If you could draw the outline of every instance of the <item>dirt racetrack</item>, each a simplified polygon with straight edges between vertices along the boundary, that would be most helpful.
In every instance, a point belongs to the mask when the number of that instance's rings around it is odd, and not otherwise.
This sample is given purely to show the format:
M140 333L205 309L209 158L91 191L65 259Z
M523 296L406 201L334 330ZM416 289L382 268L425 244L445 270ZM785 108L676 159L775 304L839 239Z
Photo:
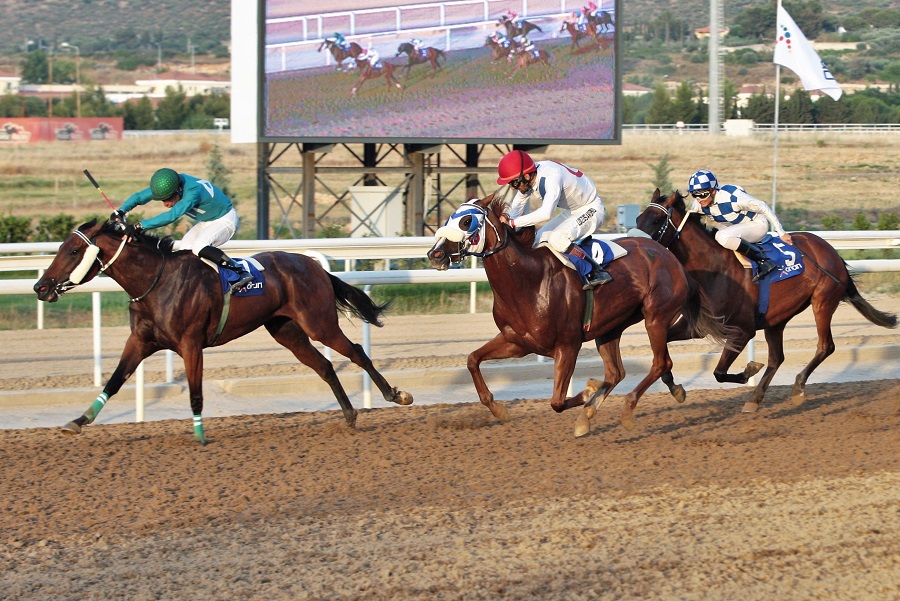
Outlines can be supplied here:
M622 397L616 394L600 409L593 433L579 440L571 435L576 412L556 415L545 400L510 401L511 422L498 424L481 405L469 403L362 410L353 432L336 411L205 419L209 446L194 444L188 419L88 427L82 436L68 438L55 429L0 430L0 589L3 599L256 599L279 600L314 599L836 599L879 600L900 598L900 379L860 382L811 384L801 408L787 402L789 388L776 385L758 415L739 414L748 389L694 390L680 407L666 393L647 394L637 408L638 428L628 433L617 422ZM38 355L47 341L17 351L10 334L4 334L4 354Z

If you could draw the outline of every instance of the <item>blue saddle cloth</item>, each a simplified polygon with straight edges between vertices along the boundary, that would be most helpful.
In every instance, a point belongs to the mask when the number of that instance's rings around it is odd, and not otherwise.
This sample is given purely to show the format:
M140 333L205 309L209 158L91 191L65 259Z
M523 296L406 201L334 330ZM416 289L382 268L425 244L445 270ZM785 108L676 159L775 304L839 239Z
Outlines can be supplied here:
M233 296L254 296L263 294L265 281L264 277L260 270L250 261L234 258L234 262L241 265L250 272L254 279L244 287L233 293ZM238 274L231 270L220 267L218 271L223 294L229 291L231 287L239 278Z
M589 236L579 242L578 246L598 264L603 268L615 258L611 248L605 241L596 239ZM593 271L593 266L587 261L581 258L568 254L566 255L582 277L586 277Z
M785 280L794 277L803 273L805 268L802 255L799 249L782 241L780 237L774 237L768 234L758 243L764 252L766 256L778 265L778 269L774 270L759 281L759 294L757 312L757 325L760 325L768 309L770 300L770 287L772 283ZM758 269L757 263L751 260L754 277Z

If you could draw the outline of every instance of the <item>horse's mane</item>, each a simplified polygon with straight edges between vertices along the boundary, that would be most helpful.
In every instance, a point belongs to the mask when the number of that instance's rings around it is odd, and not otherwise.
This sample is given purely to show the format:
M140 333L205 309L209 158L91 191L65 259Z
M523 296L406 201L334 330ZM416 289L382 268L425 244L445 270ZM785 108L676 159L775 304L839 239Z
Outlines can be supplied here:
M694 213L687 214L687 206L685 202L685 197L681 194L679 190L675 190L675 200L673 203L673 208L679 210L684 213L689 221L695 220L700 230L710 238L714 240L716 231L707 227L702 214Z
M153 234L139 230L132 235L132 239L143 246L155 249L167 254L172 254L174 252L174 239L170 236L159 237ZM100 231L104 233L109 233L113 235L122 235L114 229L113 224L108 221L102 224ZM91 222L81 227L87 226L92 226L96 224L96 219Z
M508 228L512 238L521 244L526 248L530 249L534 241L534 236L536 232L535 226L528 226L517 229ZM505 212L507 204L503 196L499 196L495 193L485 209L492 212L498 217Z

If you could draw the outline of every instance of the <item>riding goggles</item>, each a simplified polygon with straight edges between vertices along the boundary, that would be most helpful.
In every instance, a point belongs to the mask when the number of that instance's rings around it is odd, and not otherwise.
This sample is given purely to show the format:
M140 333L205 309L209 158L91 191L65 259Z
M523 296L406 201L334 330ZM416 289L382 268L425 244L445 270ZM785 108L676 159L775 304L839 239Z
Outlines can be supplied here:
M697 199L702 200L707 198L711 195L711 191L709 190L702 190L700 191L696 191L691 193L692 196Z

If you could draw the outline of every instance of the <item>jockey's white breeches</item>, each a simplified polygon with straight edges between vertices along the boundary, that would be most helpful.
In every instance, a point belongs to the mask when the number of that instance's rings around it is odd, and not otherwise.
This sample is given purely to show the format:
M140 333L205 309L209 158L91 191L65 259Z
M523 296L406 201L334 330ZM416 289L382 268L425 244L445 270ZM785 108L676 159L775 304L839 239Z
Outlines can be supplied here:
M232 208L227 214L215 220L203 222L197 222L184 236L177 247L181 249L190 249L195 255L199 255L199 251L206 246L219 247L232 238L239 226L239 220L236 210Z
M755 219L751 220L746 220L740 223L719 229L715 234L716 241L722 246L731 250L737 250L742 239L749 243L755 243L761 240L768 233L769 227L769 222L761 215Z
M605 208L599 198L594 201L573 211L565 210L550 220L536 232L535 239L536 243L542 239L542 235L548 232L547 239L548 244L561 253L565 252L573 242L581 239L595 232L602 224L605 219Z

